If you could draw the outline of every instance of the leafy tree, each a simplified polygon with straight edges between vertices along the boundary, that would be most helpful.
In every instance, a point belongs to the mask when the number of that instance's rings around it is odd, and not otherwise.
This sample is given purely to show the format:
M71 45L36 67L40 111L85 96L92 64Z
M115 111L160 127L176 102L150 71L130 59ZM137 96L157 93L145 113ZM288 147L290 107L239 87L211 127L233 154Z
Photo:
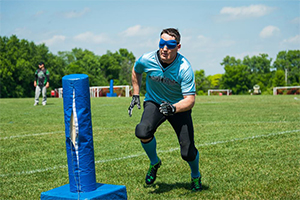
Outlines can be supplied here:
M268 58L268 54L259 54L259 56L251 56L253 57L245 56L242 62L240 59L235 59L234 57L226 56L221 64L224 65L225 73L222 78L221 87L228 88L232 89L233 93L240 94L245 94L248 90L253 88L254 85L259 85L262 92L263 91L267 91L272 85L272 78L273 74L271 71L271 66L272 58Z
M223 60L224 61L220 64L224 66L230 65L228 66L235 66L243 63L242 62L240 59L236 59L235 57L226 56Z
M100 61L101 69L103 69L104 73L107 80L108 82L111 79L118 79L120 70L121 70L121 67L116 59L110 51L107 51L107 54L104 55L100 57Z
M225 68L224 66L225 72L225 73L222 77L221 87L231 89L234 95L235 94L244 94L248 93L249 88L251 88L251 84L250 73L247 65L239 64L241 63L239 59L235 61L234 56L230 58L231 63L225 62L221 64L226 63Z
M126 49L120 49L118 53L117 51L114 55L118 62L121 67L119 74L118 82L116 82L120 85L130 85L131 83L131 72L135 61L135 57L132 52L128 52L128 50Z
M56 55L52 54L45 44L35 45L35 44L24 39L20 40L14 34L10 38L6 37L0 37L0 76L0 97L16 97L30 97L34 96L34 86L33 88L34 74L40 61L44 62L46 67L50 73L50 88L47 90L49 94L52 89L62 87L62 77L69 74L84 73L89 76L90 84L92 86L105 86L109 85L109 80L113 78L116 84L122 84L126 85L131 84L131 71L135 58L133 54L126 49L121 49L115 53L111 53L109 50L106 55L99 56L88 50L83 50L79 48L75 48L70 51L60 52Z
M286 85L299 85L300 83L300 50L291 50L287 51L280 51L277 55L277 57L273 65L273 67L277 70L281 70L285 71L286 74L287 72L287 81Z
M37 67L38 62L42 60L44 61L46 66L47 60L49 53L48 48L44 44L40 45L36 45L32 42L29 42L25 40L19 40L14 34L10 38L4 37L0 37L1 67L0 71L1 79L0 87L1 93L1 97L15 97L13 98L32 96L34 95L34 86L33 88L34 73Z
M251 73L258 74L265 74L270 72L272 58L268 59L268 54L259 54L259 56L254 56L250 58L249 56L244 57L243 62L243 64L248 66L248 70L249 69Z
M65 74L84 73L89 76L90 84L92 86L105 86L109 85L110 79L114 79L116 85L122 84L126 85L130 84L131 80L131 71L135 58L133 54L126 49L121 49L114 53L107 51L107 53L101 56L97 56L92 52L88 50L83 50L79 48L75 48L70 52L58 52L59 56L63 59L67 66L65 69Z
M282 70L280 69L275 72L275 76L273 80L273 86L284 86L285 84L285 72Z
M210 83L211 88L220 89L220 85L222 78L222 74L217 74L213 75L207 76L207 78Z
M272 58L268 58L268 54L259 54L259 56L252 56L251 58L248 56L244 57L243 62L243 64L248 66L248 69L250 73L251 86L253 87L255 85L259 85L261 90L262 91L266 90L271 84L269 80L272 75L270 72L271 72L271 66Z
M135 61L134 55L126 49L120 49L114 53L110 51L103 55L95 55L92 51L75 48L70 51L59 52L55 55L51 53L45 44L41 44L37 45L24 39L18 39L14 34L10 37L0 37L0 97L4 98L9 97L17 98L22 97L30 97L34 96L34 89L33 84L35 71L38 67L38 62L43 61L50 74L50 86L48 93L53 89L63 86L61 82L63 76L76 73L83 73L88 74L91 86L108 86L110 79L114 79L116 85L131 85L131 71ZM273 66L271 66L272 58L269 58L267 54L262 54L250 57L246 56L243 60L237 59L231 56L226 56L221 63L224 67L226 73L211 75L206 77L204 70L195 71L196 90L197 94L206 94L208 89L213 88L218 89L231 89L234 94L244 94L255 85L258 84L262 91L269 91L273 86L294 85L300 85L300 50L279 51ZM145 94L145 82L146 76L144 73L141 89L141 94ZM287 85L285 82L285 73L287 76Z
M207 93L208 89L210 89L211 88L210 83L206 77L205 76L205 72L204 70L194 71L195 76L196 92L199 95L203 95Z

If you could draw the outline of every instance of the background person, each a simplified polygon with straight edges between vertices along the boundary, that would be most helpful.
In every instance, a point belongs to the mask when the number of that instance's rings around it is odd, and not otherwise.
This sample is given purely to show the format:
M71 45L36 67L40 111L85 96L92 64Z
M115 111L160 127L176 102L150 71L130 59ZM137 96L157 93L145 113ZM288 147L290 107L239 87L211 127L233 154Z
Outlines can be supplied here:
M142 73L146 72L146 93L144 103L144 109L140 123L136 126L135 133L140 140L143 147L150 161L150 166L145 179L147 185L153 184L156 178L157 170L161 165L161 161L157 154L156 147L156 140L154 134L159 126L168 119L177 135L180 146L182 158L189 164L191 171L191 177L192 183L190 188L194 191L198 191L202 189L201 179L201 175L199 171L199 153L194 144L194 132L191 114L191 110L195 102L195 85L194 74L190 64L187 59L178 52L181 47L180 40L180 34L176 28L163 29L160 36L159 50L144 54L137 60L133 68L132 73L133 97L130 105L128 109L129 114L131 117L133 108L136 104L140 109L140 100L139 95L142 77Z
M39 68L36 70L35 75L34 87L36 88L35 91L35 101L34 106L38 105L39 101L39 97L42 91L42 98L43 96L42 105L44 105L45 106L47 102L47 94L46 96L47 89L49 86L49 77L50 73L49 72L45 67L44 62L40 62L39 64Z

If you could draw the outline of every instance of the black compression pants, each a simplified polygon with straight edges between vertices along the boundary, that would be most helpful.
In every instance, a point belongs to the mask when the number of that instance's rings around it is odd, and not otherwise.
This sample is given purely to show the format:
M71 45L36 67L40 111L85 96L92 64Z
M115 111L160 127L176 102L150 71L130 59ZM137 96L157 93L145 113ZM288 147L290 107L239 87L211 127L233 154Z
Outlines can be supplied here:
M177 113L172 116L167 117L161 113L160 114L159 108L159 104L149 101L144 102L144 111L140 123L136 126L135 135L140 139L149 139L153 137L157 129L164 121L168 120L170 124L171 124L177 135L178 140L180 145L181 153L182 158L186 161L192 161L196 158L197 150L194 144L194 132L192 119L191 114L191 110L185 112Z

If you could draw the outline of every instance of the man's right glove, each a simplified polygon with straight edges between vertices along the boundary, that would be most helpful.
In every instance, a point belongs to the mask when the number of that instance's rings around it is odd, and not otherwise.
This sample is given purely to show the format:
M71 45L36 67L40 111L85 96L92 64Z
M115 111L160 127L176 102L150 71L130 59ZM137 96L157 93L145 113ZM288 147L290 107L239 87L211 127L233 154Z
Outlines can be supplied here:
M141 107L140 104L140 100L139 95L134 95L133 94L131 103L128 109L128 113L131 118L132 114L132 111L135 105L137 105L138 109L142 108Z

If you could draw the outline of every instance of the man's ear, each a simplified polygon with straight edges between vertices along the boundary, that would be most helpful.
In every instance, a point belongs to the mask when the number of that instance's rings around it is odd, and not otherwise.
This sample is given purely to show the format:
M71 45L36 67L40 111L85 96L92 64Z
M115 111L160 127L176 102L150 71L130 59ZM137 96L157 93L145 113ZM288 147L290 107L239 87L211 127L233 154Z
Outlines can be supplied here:
M181 44L178 44L177 47L177 51L179 51L181 47Z

